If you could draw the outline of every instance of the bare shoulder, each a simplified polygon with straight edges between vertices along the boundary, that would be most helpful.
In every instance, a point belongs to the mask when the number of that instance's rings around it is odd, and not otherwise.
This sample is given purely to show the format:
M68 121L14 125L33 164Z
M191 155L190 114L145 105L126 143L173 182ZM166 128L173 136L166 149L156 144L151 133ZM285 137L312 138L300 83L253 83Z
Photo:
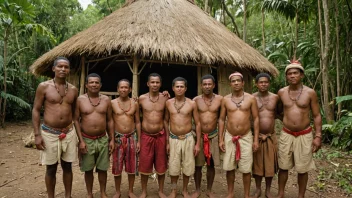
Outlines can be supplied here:
M201 98L201 95L199 95L195 97L194 96L193 101L196 101Z
M71 89L78 93L78 89L73 85L70 83L68 83L69 90L70 89Z
M251 99L255 99L255 98L252 94L245 92L244 91L244 96L247 97Z
M77 99L78 100L86 99L87 98L86 94L81 94L83 95L79 95Z
M216 94L215 95L215 99L217 99L222 100L224 97L220 95Z
M316 95L316 94L315 90L309 87L305 86L303 86L303 90L306 90L309 95Z
M252 94L254 97L258 97L258 92L256 92Z
M147 93L145 94L143 94L139 96L139 99L142 100L146 98L147 98Z
M38 88L39 89L43 89L47 88L50 84L53 84L51 80L46 81L42 82L38 85L37 89Z
M280 96L286 91L287 91L288 87L287 85L286 87L284 87L279 90L277 95Z
M229 94L223 97L224 99L228 99L232 97L232 94Z
M112 100L107 96L102 94L101 97L102 100L105 101L109 102Z
M271 92L269 92L269 96L277 99L280 97L276 94Z

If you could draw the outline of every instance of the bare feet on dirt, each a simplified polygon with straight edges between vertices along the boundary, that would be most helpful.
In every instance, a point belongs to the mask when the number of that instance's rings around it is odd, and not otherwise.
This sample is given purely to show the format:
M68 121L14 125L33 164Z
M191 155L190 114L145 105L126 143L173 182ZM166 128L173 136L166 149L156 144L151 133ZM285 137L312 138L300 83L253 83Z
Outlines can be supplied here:
M101 198L108 198L107 194L105 193L107 192L103 192L102 194L101 192ZM91 197L93 198L93 196Z
M191 197L194 198L198 198L201 194L201 192L199 191L195 191L192 195Z
M121 197L121 193L116 193L113 198L120 198Z
M158 194L159 198L167 198L167 196L161 191L159 191Z
M270 191L266 191L265 193L265 197L268 198L274 198L276 197L272 195Z
M183 191L182 194L184 198L191 198L191 197L188 193L187 191Z
M171 194L167 197L169 198L176 198L177 194L176 190L172 190Z
M227 195L226 198L233 198L235 196L233 195L235 194L231 193Z
M214 195L212 191L207 191L206 193L207 197L211 198L215 198L217 196Z
M142 193L139 198L146 198L147 197L147 193L146 192L142 192Z
M261 196L261 189L256 189L256 191L254 195L253 194L253 198L260 198Z
M137 198L137 197L133 192L129 192L128 195L129 198Z

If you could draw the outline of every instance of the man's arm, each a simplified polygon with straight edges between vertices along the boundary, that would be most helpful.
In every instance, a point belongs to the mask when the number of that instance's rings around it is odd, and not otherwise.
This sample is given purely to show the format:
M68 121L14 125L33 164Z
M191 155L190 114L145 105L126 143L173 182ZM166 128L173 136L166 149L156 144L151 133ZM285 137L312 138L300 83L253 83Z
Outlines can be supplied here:
M283 120L283 104L281 98L282 89L281 88L278 92L277 97L278 95L278 98L276 110L276 118L281 120L282 122Z
M196 141L197 139L195 147L194 154L196 156L198 155L199 151L200 147L199 149L201 134L201 126L200 124L198 111L196 102L192 101L193 114L193 118L195 123L196 129Z
M169 112L167 107L167 103L166 101L164 116L164 121L163 119L164 125L164 129L166 133L166 137L167 149L167 153L169 153L169 121L170 117Z
M77 137L78 135L79 143L79 151L83 154L87 153L87 148L85 143L83 139L82 133L80 125L80 116L81 118L80 111L80 102L81 98L76 99L75 110L73 114L74 115L73 119L76 131ZM82 95L81 97L83 97Z
M112 153L114 149L115 144L114 133L114 122L112 116L112 107L110 98L107 97L108 106L107 113L107 129L110 140L109 147L110 153Z
M137 146L137 150L135 151L139 152L140 147L141 129L140 117L139 110L139 106L137 102L135 104L135 122L137 133L138 141Z
M257 102L255 97L253 97L251 101L251 111L253 122L254 132L254 136L253 151L256 152L259 146L259 114L258 109Z
M45 85L44 83L40 83L37 88L34 102L33 106L32 115L32 120L34 131L36 148L39 150L43 150L45 147L44 142L43 142L39 128L40 128L40 111L45 99Z
M78 98L78 89L74 86L72 84L72 88L74 92L74 100L72 104L72 108L73 118L74 116L76 103L78 102L76 102Z
M315 133L315 137L313 141L313 152L315 152L319 150L321 146L322 132L322 120L320 112L320 106L319 108L318 98L316 93L313 89L310 95L311 95L311 108L312 114L314 121Z
M226 116L225 97L224 97L221 102L221 107L219 119L218 123L219 125L219 146L222 151L225 152L224 138L224 134L225 122Z

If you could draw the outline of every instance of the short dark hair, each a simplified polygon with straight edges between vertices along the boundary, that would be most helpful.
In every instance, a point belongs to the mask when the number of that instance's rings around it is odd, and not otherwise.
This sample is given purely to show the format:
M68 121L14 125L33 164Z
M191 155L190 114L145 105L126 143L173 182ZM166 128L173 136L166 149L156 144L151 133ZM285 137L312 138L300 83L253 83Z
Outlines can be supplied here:
M149 73L148 80L149 81L151 77L157 77L161 80L159 81L162 82L162 80L161 76L157 73L151 73L150 75Z
M120 82L127 82L130 88L131 88L131 84L129 80L125 79L120 79L122 80L118 81L117 86L118 88L120 86Z
M175 85L176 81L183 81L185 83L185 87L187 87L187 80L185 78L181 77L176 77L172 82L172 87Z
M86 83L88 83L88 79L91 77L95 77L99 78L100 83L101 81L101 77L96 73L90 73L86 78Z
M264 77L266 77L270 83L271 79L271 76L269 74L265 73L260 73L256 76L255 80L256 84L259 80L259 78Z
M215 83L215 79L212 75L208 74L206 75L205 75L201 78L201 82L202 84L203 80L207 79L211 79L213 82L214 83Z
M63 60L68 62L70 66L70 61L65 57L57 57L54 62L53 66L55 67L57 65L58 61Z

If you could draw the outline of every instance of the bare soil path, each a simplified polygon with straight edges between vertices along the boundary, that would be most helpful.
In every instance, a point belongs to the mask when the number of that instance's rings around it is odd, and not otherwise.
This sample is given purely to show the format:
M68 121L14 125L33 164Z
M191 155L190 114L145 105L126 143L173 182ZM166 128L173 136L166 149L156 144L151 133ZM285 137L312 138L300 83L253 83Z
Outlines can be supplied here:
M38 151L32 148L25 148L22 139L27 136L32 132L32 127L30 122L23 122L19 123L7 123L6 129L0 129L0 198L21 197L29 198L36 197L46 197L46 190L44 181L45 167L38 165L39 155ZM308 190L305 196L310 198L321 197L348 197L341 189L335 186L333 182L329 183L330 187L322 191L317 191L315 185L319 170L309 172ZM86 197L86 192L83 173L80 172L77 162L73 164L74 177L73 180L73 192L72 197ZM226 182L226 173L219 167L216 172L216 176L213 188L217 197L224 197L227 189ZM286 190L286 198L292 198L297 197L298 188L297 190L296 171L291 170ZM56 197L63 197L64 191L62 180L62 172L59 167L57 176ZM157 181L150 178L148 185L149 198L156 198L158 186ZM236 174L235 189L235 197L243 197L242 179L240 174ZM115 194L113 178L112 174L108 174L108 178L107 193L110 198ZM127 191L128 187L126 175L123 175L122 188L122 198L127 197ZM135 194L139 195L141 192L140 177L136 177L135 188ZM95 175L94 196L99 198L97 175ZM202 190L203 192L200 197L206 197L205 192L206 187L205 174L203 174ZM166 177L165 193L170 193L170 178ZM272 193L277 194L277 178L274 177ZM194 191L194 183L192 179L189 186L189 191ZM251 192L255 192L254 178L251 185ZM323 160L317 160L318 167L324 164ZM181 189L182 181L178 181L178 189ZM180 193L177 197L182 197ZM264 182L261 187L264 188Z

